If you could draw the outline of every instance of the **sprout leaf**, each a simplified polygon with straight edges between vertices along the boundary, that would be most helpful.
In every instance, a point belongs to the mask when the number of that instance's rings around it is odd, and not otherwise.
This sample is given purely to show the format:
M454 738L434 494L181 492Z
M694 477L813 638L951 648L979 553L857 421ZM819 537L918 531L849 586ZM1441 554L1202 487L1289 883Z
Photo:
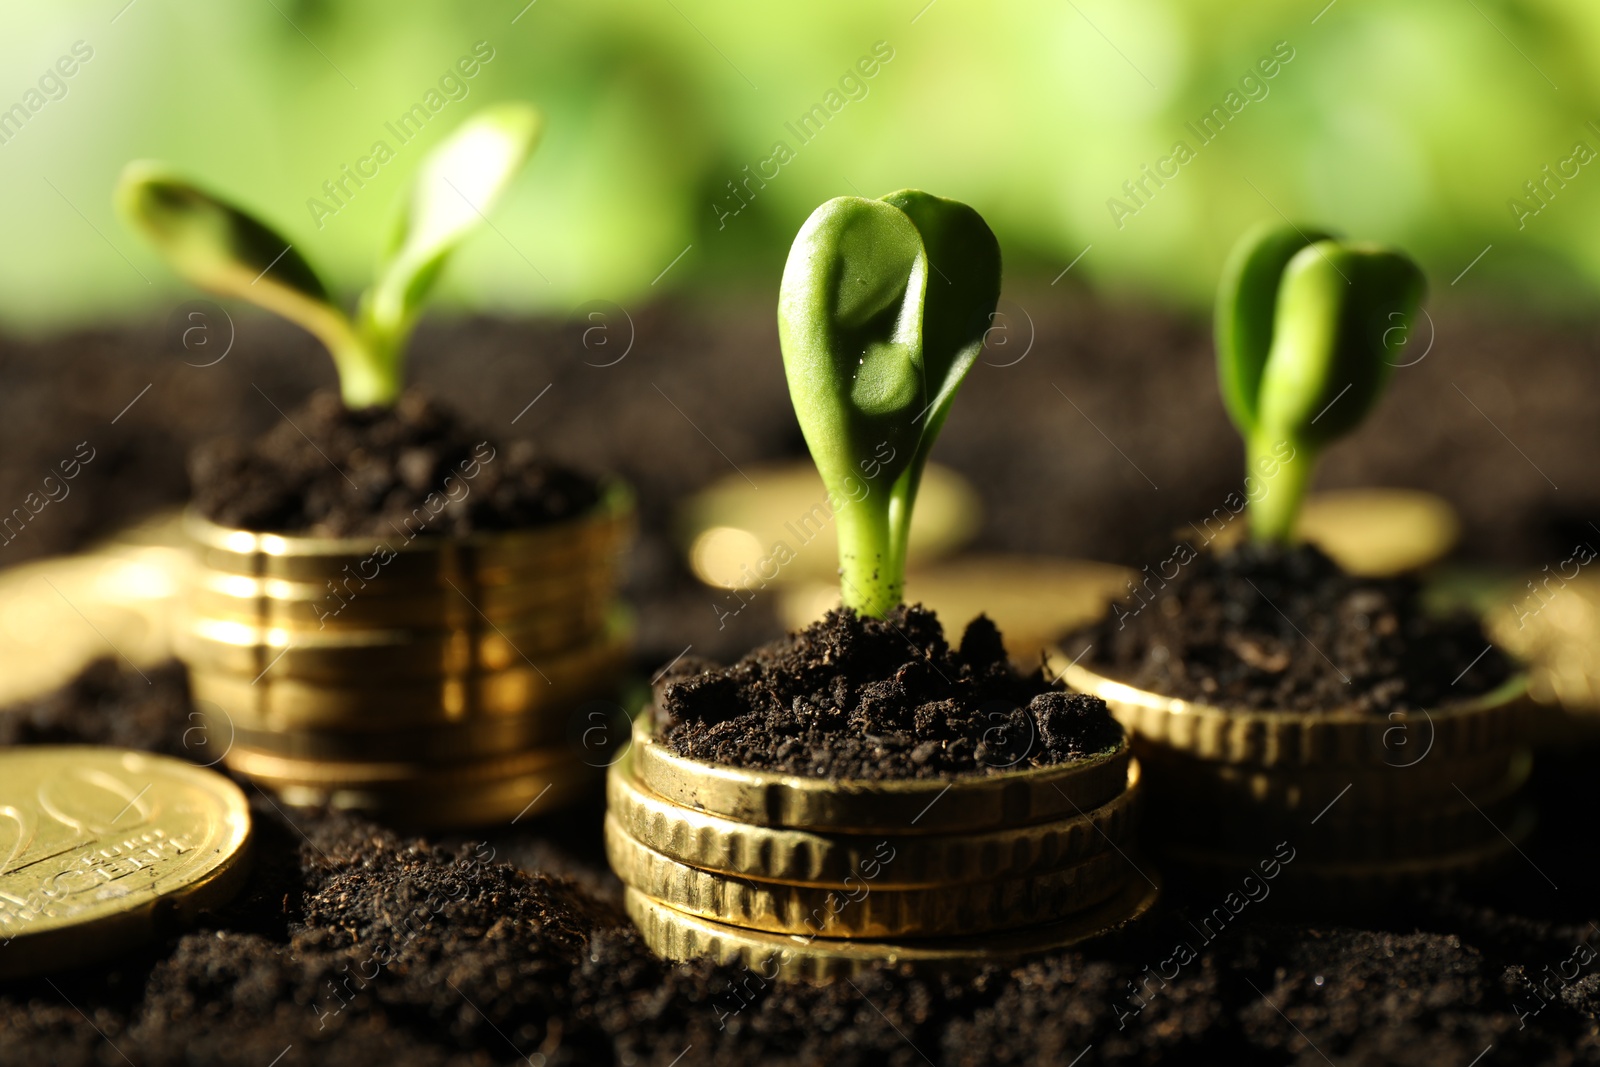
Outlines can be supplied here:
M1289 261L1302 249L1331 235L1317 231L1307 233L1295 227L1266 224L1245 235L1235 247L1222 271L1215 316L1215 338L1220 386L1226 408L1241 433L1249 435L1257 426L1260 379L1271 347L1280 280Z
M1373 410L1391 378L1426 289L1418 266L1402 253L1376 246L1326 239L1307 241L1298 229L1259 231L1245 239L1232 258L1221 288L1217 316L1219 379L1228 409L1245 437L1250 473L1263 481L1265 490L1251 494L1251 525L1257 540L1288 542L1322 450L1355 429Z
M864 614L880 617L901 601L909 523L922 469L955 394L979 352L1001 286L998 243L977 213L967 206L908 189L879 200L841 196L822 205L806 220L791 249L780 290L779 333L792 400L803 433L837 510L843 602Z
M999 242L979 214L968 205L915 190L904 190L882 198L905 212L919 230L931 270L927 279L924 318L923 359L929 398L915 468L919 474L959 388L980 353L1000 295L1001 265Z
M535 146L542 127L540 112L526 104L499 104L474 114L427 155L409 190L375 280L363 303L363 328L383 348L394 352L402 345L450 253L484 222Z
M374 371L349 319L334 302L316 272L282 235L239 208L152 162L137 161L124 168L115 190L115 201L123 218L150 241L178 273L197 286L223 296L241 298L298 324L323 341L339 364L341 380L369 381Z
M325 343L337 366L343 400L350 409L393 405L404 386L404 349L419 312L451 252L481 223L534 149L543 120L533 107L516 103L491 106L471 117L424 158L372 287L362 296L360 316L353 322L330 296L320 278L289 241L252 215L151 162L134 162L125 169L114 192L119 211L186 279L211 292L244 299L301 325Z

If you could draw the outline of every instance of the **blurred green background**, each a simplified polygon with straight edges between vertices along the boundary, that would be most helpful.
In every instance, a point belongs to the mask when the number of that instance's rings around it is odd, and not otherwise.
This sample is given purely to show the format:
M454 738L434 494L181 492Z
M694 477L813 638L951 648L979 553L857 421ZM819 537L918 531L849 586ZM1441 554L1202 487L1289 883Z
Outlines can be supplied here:
M672 291L772 294L791 235L814 205L833 195L919 186L973 203L999 231L1012 278L1054 279L1076 261L1064 284L1203 306L1228 245L1251 222L1284 214L1406 246L1426 265L1436 292L1574 307L1600 286L1600 168L1586 160L1600 150L1600 6L1589 0L1310 0L1242 4L1220 0L819 1L781 6L726 0L510 0L484 3L98 1L8 7L0 22L0 190L5 198L0 313L11 330L158 312L189 293L113 216L108 195L121 164L135 157L164 157L272 219L314 263L349 290L364 280L402 180L428 145L477 105L526 97L547 111L548 134L518 186L450 269L442 297L455 305L562 313L593 299L633 301ZM309 204L382 139L395 155L332 215ZM432 91L440 106L416 139L405 145L386 127ZM471 78L440 82L477 45L492 55ZM78 49L70 78L48 73ZM798 121L816 106L818 120L797 137Z

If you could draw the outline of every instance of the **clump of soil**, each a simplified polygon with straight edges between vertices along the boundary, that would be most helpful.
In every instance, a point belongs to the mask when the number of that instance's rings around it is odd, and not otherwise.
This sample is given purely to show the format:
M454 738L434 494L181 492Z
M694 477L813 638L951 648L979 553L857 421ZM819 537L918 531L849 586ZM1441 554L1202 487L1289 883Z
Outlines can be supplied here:
M836 610L806 629L758 649L726 669L683 663L668 678L658 702L659 734L669 749L683 756L743 767L829 778L894 779L993 773L1067 762L1116 744L1122 733L1101 700L1055 689L1040 670L1023 675L1008 662L999 630L983 615L969 625L958 648L950 648L935 613L920 607L899 607L884 620L861 617L849 609Z
M559 522L594 506L599 494L594 481L568 469L541 462L531 442L520 442L503 447L480 434L427 394L413 389L393 408L350 411L333 391L320 392L248 445L228 440L195 449L190 466L194 504L205 517L224 526L325 536L465 535L478 531L524 528Z
M1196 549L1173 579L1148 578L1133 595L1117 603L1104 619L1070 637L1063 647L1074 656L1087 647L1086 665L1130 684L1169 696L1239 707L1316 712L1353 708L1376 714L1433 707L1483 694L1503 683L1515 668L1489 641L1476 619L1468 615L1438 616L1423 609L1421 584L1412 577L1381 579L1349 575L1315 546L1302 544L1286 548L1251 543L1221 554Z

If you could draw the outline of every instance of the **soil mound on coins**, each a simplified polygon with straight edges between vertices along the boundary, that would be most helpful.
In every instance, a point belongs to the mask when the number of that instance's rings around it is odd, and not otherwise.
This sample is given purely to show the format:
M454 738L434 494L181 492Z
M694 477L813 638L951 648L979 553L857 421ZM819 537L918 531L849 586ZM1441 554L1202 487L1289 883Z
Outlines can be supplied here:
M1352 707L1373 713L1431 708L1483 694L1504 683L1514 670L1509 660L1489 642L1477 620L1466 614L1442 615L1426 610L1421 584L1414 578L1377 579L1349 575L1315 546L1246 545L1222 554L1195 549L1176 577L1149 579L1096 624L1077 632L1062 645L1068 657L1086 653L1084 664L1127 683L1165 695L1233 707L1318 712Z
M1116 744L1122 733L1101 700L1053 688L1040 669L1024 675L1008 662L999 630L983 615L969 625L958 648L949 647L936 614L919 606L901 607L882 620L861 617L849 609L834 611L810 627L752 652L729 668L681 661L665 679L657 704L661 739L672 751L684 756L742 767L821 777L881 780L996 773L1067 762Z
M427 394L412 389L391 409L348 410L333 391L321 391L249 444L227 439L197 448L189 461L194 503L203 516L223 526L321 536L375 536L466 535L474 532L535 527L574 517L598 502L596 482L568 469L542 462L530 441L502 446L484 437Z

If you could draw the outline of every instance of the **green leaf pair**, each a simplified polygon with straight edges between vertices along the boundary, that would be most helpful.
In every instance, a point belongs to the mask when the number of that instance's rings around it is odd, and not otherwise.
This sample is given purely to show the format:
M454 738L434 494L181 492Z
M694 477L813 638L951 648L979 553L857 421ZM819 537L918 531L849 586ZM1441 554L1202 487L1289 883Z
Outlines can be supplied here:
M1267 226L1246 235L1231 254L1219 288L1215 325L1220 387L1227 410L1246 442L1248 475L1261 480L1249 504L1252 534L1258 541L1289 542L1321 452L1336 439L1351 432L1375 407L1401 357L1426 285L1418 265L1400 252L1368 244L1348 243L1318 231L1306 232L1291 226Z
M393 405L404 386L404 349L423 305L450 254L482 221L530 155L542 128L540 112L525 104L501 104L477 112L427 155L406 195L400 217L381 258L374 284L363 294L355 317L344 312L310 265L282 235L243 210L203 190L155 163L131 162L120 177L114 197L125 219L148 238L181 276L211 292L247 300L298 324L323 341L336 363L344 403L352 409Z
M1000 294L1001 265L998 241L978 213L966 205L911 189L875 200L841 196L822 205L807 220L794 241L782 279L778 316L780 339L792 401L810 451L833 500L841 501L837 514L843 602L865 616L881 617L902 600L910 518L923 467L958 389L979 354Z

